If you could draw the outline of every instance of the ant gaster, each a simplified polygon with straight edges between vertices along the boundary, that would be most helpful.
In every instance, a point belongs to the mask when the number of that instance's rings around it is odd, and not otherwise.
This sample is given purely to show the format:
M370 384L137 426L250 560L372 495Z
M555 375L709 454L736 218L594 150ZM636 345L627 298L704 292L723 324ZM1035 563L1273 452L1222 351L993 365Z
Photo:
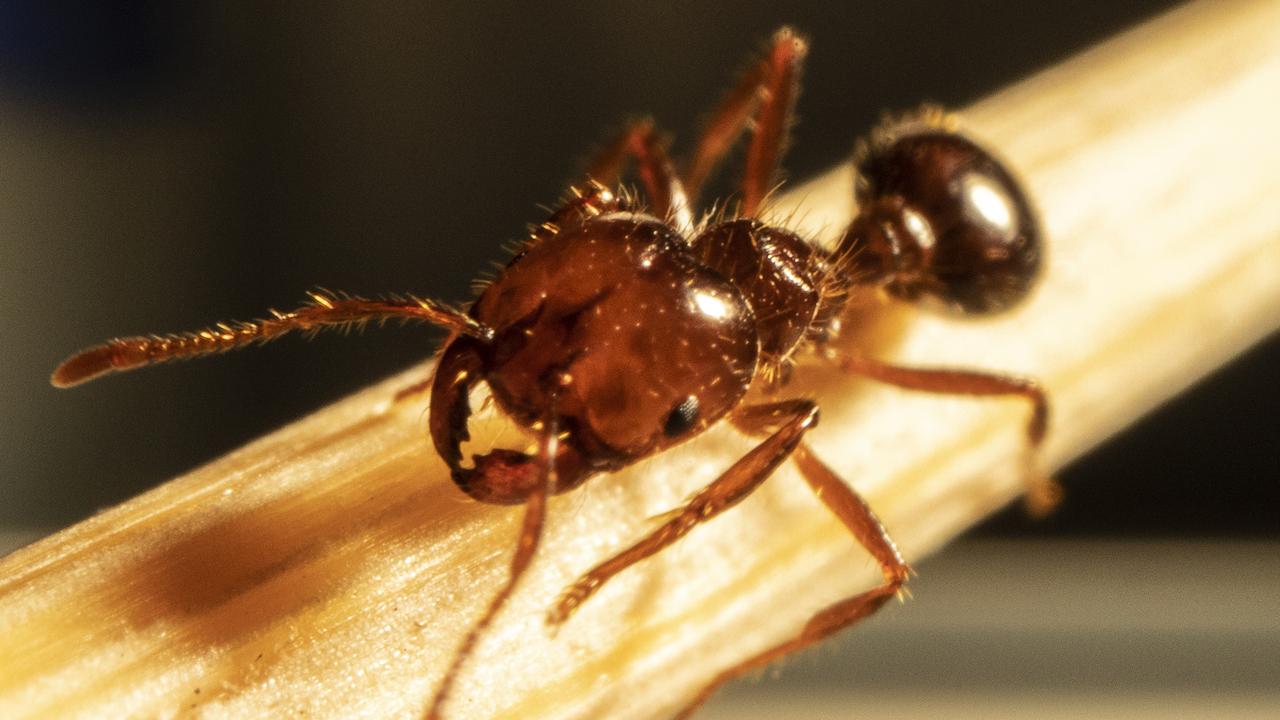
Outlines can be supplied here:
M459 669L532 560L542 534L548 496L573 489L595 475L614 471L685 441L724 418L760 442L645 537L588 572L567 588L548 613L547 623L559 626L612 576L663 549L748 496L789 458L820 499L877 560L885 577L881 586L833 604L814 615L798 636L722 671L681 712L687 716L727 680L849 627L899 593L911 571L866 502L808 449L803 439L819 418L816 401L783 397L788 370L801 352L863 376L913 390L981 396L1022 396L1033 406L1025 432L1029 459L1045 437L1047 398L1033 380L979 371L898 367L831 346L850 293L863 289L968 314L1002 311L1026 296L1041 263L1042 237L1026 196L1000 162L957 131L955 119L934 108L888 122L860 145L855 156L859 212L833 251L820 249L789 229L763 223L760 216L786 143L806 43L784 27L716 109L681 179L650 122L634 122L589 168L590 182L533 231L531 239L465 312L410 296L371 300L317 291L305 307L251 322L223 324L193 333L116 339L71 356L53 374L52 383L63 388L112 371L237 348L296 330L309 331L392 318L425 321L452 332L430 382L429 434L459 488L479 502L524 505L524 519L508 580L460 644L426 714L439 718ZM461 444L468 440L469 392L479 382L486 383L501 410L538 440L536 455L498 448L464 463ZM694 204L705 180L748 125L752 125L738 213L694 220ZM647 213L627 194L610 192L628 161L634 161L650 201ZM1029 465L1032 501L1047 502L1053 485Z

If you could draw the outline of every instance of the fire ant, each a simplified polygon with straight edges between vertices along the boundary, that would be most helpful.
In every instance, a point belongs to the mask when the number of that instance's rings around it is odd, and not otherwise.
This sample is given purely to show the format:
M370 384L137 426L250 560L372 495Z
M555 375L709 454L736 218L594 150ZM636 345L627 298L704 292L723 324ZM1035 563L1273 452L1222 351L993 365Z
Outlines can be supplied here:
M65 388L107 373L264 342L280 335L395 318L435 324L451 331L432 378L418 387L431 390L428 430L459 489L480 502L524 506L524 518L508 579L463 640L432 699L426 717L439 718L458 674L480 636L512 593L539 546L549 497L682 443L724 418L760 442L644 538L601 563L567 587L545 619L558 626L611 577L668 546L747 497L783 462L791 458L814 493L882 567L883 584L818 611L797 636L720 672L680 713L687 717L727 680L820 640L867 617L902 590L911 570L866 502L803 443L818 420L817 402L783 397L789 370L802 354L898 387L937 393L1023 397L1033 407L1025 432L1029 459L1044 439L1048 416L1047 396L1034 380L980 371L899 367L832 347L851 294L865 291L965 314L993 313L1011 307L1027 294L1041 265L1042 237L1030 204L1016 181L994 157L958 131L954 118L934 108L888 122L859 145L855 158L859 212L831 252L760 218L784 149L806 43L783 27L716 109L684 173L678 175L650 121L633 122L589 168L590 181L533 231L529 241L465 312L411 296L371 300L316 291L301 309L183 334L115 339L72 356L53 372L52 384ZM497 448L464 464L461 444L468 440L469 392L484 381L503 412L538 440L536 454ZM705 180L747 127L752 127L737 213L695 219L694 207ZM650 202L646 211L628 194L609 190L633 160ZM1028 466L1031 500L1049 502L1053 483Z

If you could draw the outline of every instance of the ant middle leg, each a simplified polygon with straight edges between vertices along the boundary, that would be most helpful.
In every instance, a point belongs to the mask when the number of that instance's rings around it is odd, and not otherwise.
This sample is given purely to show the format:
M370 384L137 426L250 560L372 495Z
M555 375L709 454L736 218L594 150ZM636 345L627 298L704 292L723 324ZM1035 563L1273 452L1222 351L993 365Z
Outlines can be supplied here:
M755 215L768 192L772 189L793 118L793 105L798 92L798 79L808 43L785 26L773 35L764 58L751 64L712 114L686 173L688 195L695 202L705 182L748 125L754 124L754 132L747 154L743 183L743 216L751 217Z
M693 227L692 208L685 190L668 156L660 136L650 118L631 122L613 143L606 147L588 167L588 175L596 181L608 185L614 183L621 174L626 160L630 157L636 161L638 171L652 205L653 215L663 219L669 219L684 234L689 234Z
M547 616L547 624L559 625L565 622L582 603L602 587L605 582L623 570L671 545L699 524L711 519L740 502L761 485L783 461L789 457L805 435L817 422L818 408L811 400L796 400L764 406L779 416L786 415L780 428L741 458L684 506L668 514L670 519L629 548L593 568L565 590Z
M678 714L678 718L688 718L728 680L757 669L785 656L818 642L870 616L890 599L902 591L911 571L881 523L862 497L846 484L803 443L797 447L792 456L803 477L817 496L879 563L885 581L878 587L832 604L812 616L798 636L767 649L717 674Z
M1025 502L1028 512L1035 516L1044 516L1060 502L1062 491L1058 483L1040 469L1038 455L1047 432L1050 412L1048 397L1040 383L1034 379L992 372L944 368L916 368L893 365L857 354L839 352L828 348L819 353L845 371L905 389L941 394L966 395L980 397L1014 396L1024 398L1031 406L1031 412L1024 429L1026 447L1024 477L1026 487Z

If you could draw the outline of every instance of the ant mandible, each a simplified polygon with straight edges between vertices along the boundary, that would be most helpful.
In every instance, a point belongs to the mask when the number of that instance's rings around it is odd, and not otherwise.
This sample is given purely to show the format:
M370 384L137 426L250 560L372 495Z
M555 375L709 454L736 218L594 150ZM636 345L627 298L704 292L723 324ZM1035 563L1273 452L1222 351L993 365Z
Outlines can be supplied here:
M589 167L590 182L533 231L530 240L465 312L411 296L372 300L316 291L301 309L189 333L115 339L77 354L55 369L52 384L68 387L113 371L238 348L297 330L310 331L393 318L428 322L451 331L430 384L429 430L436 449L464 493L484 503L524 505L524 519L507 581L458 647L426 713L438 719L461 667L530 564L542 535L548 497L678 445L725 418L746 434L764 439L641 540L592 569L567 588L547 615L549 625L560 625L611 577L668 546L747 497L784 461L792 458L809 487L882 567L883 584L818 611L796 637L722 671L681 711L687 717L726 680L823 639L873 613L903 588L911 570L866 502L803 442L819 418L814 400L782 398L789 369L801 352L847 371L907 389L978 396L1021 396L1033 406L1024 434L1030 460L1046 435L1048 399L1034 380L987 372L899 367L831 346L851 292L865 290L969 314L999 312L1025 297L1040 267L1042 238L1029 202L1011 175L994 157L958 132L954 118L934 108L888 122L860 144L856 156L858 213L833 251L822 250L794 232L759 220L786 143L806 43L783 27L714 112L682 178L676 173L651 122L635 122ZM461 444L468 439L469 393L477 382L486 383L501 410L538 440L536 454L496 448L464 465ZM703 183L748 125L752 125L738 213L694 219L694 208ZM650 202L647 213L629 196L607 189L634 160ZM1028 465L1029 497L1034 505L1050 502L1054 486Z

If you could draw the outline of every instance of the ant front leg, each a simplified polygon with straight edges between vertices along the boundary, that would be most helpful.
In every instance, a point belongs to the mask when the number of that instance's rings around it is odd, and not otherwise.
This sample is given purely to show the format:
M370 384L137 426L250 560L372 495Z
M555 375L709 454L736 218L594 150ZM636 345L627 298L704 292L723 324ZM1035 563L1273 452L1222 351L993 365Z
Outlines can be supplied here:
M434 381L432 377L428 377L398 390L393 397L393 402L397 403L414 398L427 392L431 389Z
M1047 431L1050 411L1048 397L1039 382L1033 379L990 372L943 368L912 368L893 365L859 355L825 349L820 353L843 370L905 389L935 393L986 397L1019 396L1031 404L1031 413L1024 430L1026 449L1024 479L1026 486L1025 502L1028 512L1035 516L1044 516L1060 502L1062 489L1053 479L1039 469L1038 455Z
M808 621L799 635L762 652L717 674L678 714L678 718L688 718L728 680L754 670L833 635L869 616L902 591L911 571L881 523L862 497L847 485L827 466L812 454L807 445L799 444L792 456L803 477L815 494L879 563L884 576L884 583L873 589L835 603L818 612ZM749 422L739 425L749 428Z
M767 194L773 187L793 119L793 108L798 89L798 80L808 44L788 27L777 31L772 38L765 57L749 67L712 115L686 173L689 196L696 201L704 183L754 116L754 132L747 154L743 183L742 216L754 217Z
M741 458L683 507L668 514L671 518L634 545L595 567L566 589L547 616L547 623L554 626L564 623L582 603L602 587L605 582L623 570L671 545L699 524L711 519L740 502L763 483L784 460L791 455L804 436L817 423L818 409L813 401L803 400L769 406L786 415L779 429Z
M558 448L558 429L553 421L548 421L542 433L538 454L534 460L538 465L539 481L532 488L524 502L525 512L519 537L507 580L481 617L472 627L456 651L444 676L440 683L424 716L428 720L440 720L445 703L461 668L472 652L478 640L507 601L530 564L540 543L545 522L547 501L550 491L556 484L556 460ZM501 465L489 465L489 472L505 472ZM477 466L477 473L487 472ZM483 483L485 478L479 478L477 482Z
M693 224L691 204L651 120L647 119L630 123L620 136L600 153L588 168L588 176L605 185L613 184L621 174L627 157L634 158L651 203L653 214L660 219L670 219L680 232L687 236L692 232Z

